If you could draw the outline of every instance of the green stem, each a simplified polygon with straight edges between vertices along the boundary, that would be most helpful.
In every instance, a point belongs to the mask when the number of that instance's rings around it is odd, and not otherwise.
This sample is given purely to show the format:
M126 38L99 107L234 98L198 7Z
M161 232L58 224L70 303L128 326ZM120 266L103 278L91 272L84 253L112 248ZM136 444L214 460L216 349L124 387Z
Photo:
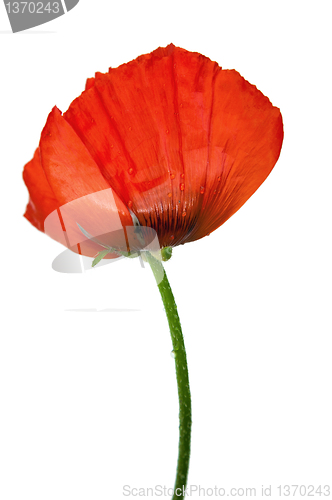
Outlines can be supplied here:
M147 251L144 255L150 265L157 282L160 293L163 301L169 325L172 341L175 359L176 375L178 388L179 406L179 445L177 471L175 483L173 500L184 498L184 491L186 487L189 466L190 452L191 426L191 399L186 354L180 321L174 297L162 263L156 259ZM161 281L160 276L164 276Z

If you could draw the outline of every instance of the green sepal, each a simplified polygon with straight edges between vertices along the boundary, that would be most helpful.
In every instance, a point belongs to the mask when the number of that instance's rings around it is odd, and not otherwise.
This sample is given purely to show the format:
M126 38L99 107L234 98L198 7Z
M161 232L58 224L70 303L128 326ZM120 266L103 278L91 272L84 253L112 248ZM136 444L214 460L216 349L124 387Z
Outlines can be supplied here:
M110 249L106 249L106 250L101 251L95 258L92 263L92 267L95 267L109 252L110 254Z

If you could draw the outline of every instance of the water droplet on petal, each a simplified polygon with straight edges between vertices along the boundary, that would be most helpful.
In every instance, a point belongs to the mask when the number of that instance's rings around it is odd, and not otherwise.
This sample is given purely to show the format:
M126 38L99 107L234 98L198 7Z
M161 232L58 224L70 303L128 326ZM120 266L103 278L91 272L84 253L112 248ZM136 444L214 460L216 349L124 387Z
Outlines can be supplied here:
M168 194L168 197L172 197L172 193L170 191Z
M220 175L217 179L218 183L219 181L220 183L221 177Z
M174 235L171 235L170 238L172 241L174 239Z
M131 167L128 171L129 175L132 175L134 171L133 167L132 169Z
M128 201L128 208L131 208L132 206L132 201L130 201L132 200Z
M172 181L175 177L175 174L170 174L170 178Z
M169 134L169 130L167 128L166 130L166 134Z
M129 128L129 131L133 130L132 129L131 125Z
M206 189L202 186L201 185L200 192L202 194L203 194L205 190Z
M185 177L185 174L183 172L180 177L183 178Z
M185 217L186 215L186 211L183 211L182 213L182 217Z
M180 190L183 191L184 191L185 187L185 185L186 184L182 183L180 185Z

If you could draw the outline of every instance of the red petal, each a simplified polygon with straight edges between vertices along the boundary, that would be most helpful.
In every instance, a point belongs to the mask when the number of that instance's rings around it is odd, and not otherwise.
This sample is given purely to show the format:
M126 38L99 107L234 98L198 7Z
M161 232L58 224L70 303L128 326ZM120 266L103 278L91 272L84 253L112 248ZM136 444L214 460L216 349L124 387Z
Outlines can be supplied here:
M237 72L233 70L219 70L216 77L214 87L214 98L211 110L211 121L209 138L208 163L201 217L200 222L186 241L193 241L216 229L235 213L252 195L264 181L270 173L279 157L283 139L283 127L281 114L279 109L272 106L268 98L263 95L257 88L249 83Z
M131 207L143 225L149 225L157 231L162 246L177 244L197 239L217 228L243 205L269 174L278 158L283 136L280 111L273 107L266 97L234 71L221 70L218 65L201 55L169 45L110 71L105 76L97 72L94 82L90 81L85 92L73 102L64 117L78 134L105 177L124 203Z
M94 255L101 249L85 237L79 228L78 224L93 237L97 237L102 243L112 246L121 246L124 239L123 226L132 226L132 220L128 210L111 188L102 175L98 167L83 144L69 124L64 119L58 109L54 108L50 114L41 136L40 147L41 162L48 181L61 206L60 212L52 215L45 224L46 231L53 237L52 233L56 218L60 217L61 223L66 232L67 245L71 248L80 243L83 255L91 254L91 247Z

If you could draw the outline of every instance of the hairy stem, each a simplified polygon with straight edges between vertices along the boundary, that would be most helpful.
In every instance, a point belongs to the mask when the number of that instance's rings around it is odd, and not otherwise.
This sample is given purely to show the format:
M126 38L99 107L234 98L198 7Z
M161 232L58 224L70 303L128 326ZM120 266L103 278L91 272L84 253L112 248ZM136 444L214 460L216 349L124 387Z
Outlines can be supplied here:
M144 256L150 265L157 282L168 320L173 347L175 363L179 402L179 444L177 468L173 500L180 499L185 497L184 491L186 487L189 466L190 452L191 428L191 400L187 362L185 347L180 321L174 297L166 274L162 262L156 259L147 251Z

